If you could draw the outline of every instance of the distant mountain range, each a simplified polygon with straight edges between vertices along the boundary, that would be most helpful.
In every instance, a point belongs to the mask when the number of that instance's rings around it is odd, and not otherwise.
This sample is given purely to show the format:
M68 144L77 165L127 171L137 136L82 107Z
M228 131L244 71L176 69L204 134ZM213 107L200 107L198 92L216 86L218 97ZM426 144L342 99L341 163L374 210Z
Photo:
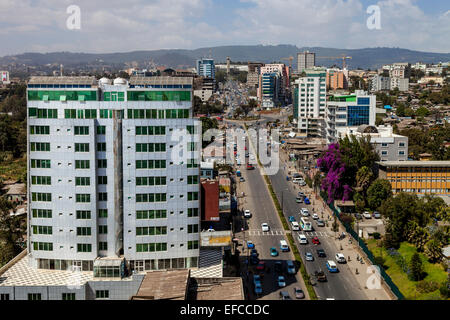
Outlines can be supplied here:
M268 63L273 62L280 62L289 63L285 60L281 61L282 58L294 56L293 67L297 65L297 53L306 50L316 53L316 64L329 67L335 65L342 67L342 59L334 59L328 57L338 57L344 55L353 57L347 63L350 69L377 69L383 65L398 62L407 62L414 63L418 62L431 63L445 62L450 61L450 53L436 53L415 51L406 49L381 47L358 49L345 49L314 47L305 47L299 48L292 45L252 45L248 46L223 46L207 48L201 48L193 50L176 49L145 51L137 51L122 53L107 53L103 54L89 53L56 52L50 53L27 53L2 57L0 59L0 65L8 65L14 63L32 66L40 66L48 64L62 64L66 67L72 67L91 64L102 64L118 66L123 66L134 61L141 63L147 63L151 60L158 65L163 65L174 68L194 67L196 59L203 57L212 57L217 63L225 62L227 57L236 62L246 62L251 61Z

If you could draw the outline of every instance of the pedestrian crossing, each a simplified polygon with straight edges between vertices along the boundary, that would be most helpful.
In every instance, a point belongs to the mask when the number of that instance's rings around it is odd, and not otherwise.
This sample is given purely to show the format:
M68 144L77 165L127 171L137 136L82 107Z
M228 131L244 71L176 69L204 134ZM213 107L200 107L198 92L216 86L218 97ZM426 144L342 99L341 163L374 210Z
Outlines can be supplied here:
M264 232L260 230L248 230L247 233L250 236L283 236L287 234L292 232L281 229L277 230L271 230L267 232ZM293 233L302 234L309 238L318 237L328 237L329 235L325 232L320 231L316 231L308 232L301 231Z

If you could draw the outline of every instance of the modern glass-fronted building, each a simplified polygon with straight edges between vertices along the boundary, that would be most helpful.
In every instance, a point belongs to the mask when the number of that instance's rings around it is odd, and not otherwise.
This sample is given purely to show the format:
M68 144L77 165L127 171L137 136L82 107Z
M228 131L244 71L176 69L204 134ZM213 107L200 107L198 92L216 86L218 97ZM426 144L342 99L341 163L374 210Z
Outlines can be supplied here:
M197 73L198 75L204 77L215 79L215 64L213 59L203 58L198 60L197 61L196 65Z

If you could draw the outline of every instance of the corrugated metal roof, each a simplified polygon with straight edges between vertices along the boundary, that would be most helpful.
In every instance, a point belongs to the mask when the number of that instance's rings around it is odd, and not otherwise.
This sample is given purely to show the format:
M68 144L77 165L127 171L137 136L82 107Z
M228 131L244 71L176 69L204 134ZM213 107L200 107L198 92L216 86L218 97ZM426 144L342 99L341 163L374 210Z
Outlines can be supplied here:
M95 87L98 83L96 77L84 76L75 77L61 76L56 77L52 76L32 76L28 82L28 84L67 84L90 85L95 85Z
M174 77L162 76L160 77L131 77L129 81L130 86L131 85L184 85L192 85L193 83L193 78L191 77Z

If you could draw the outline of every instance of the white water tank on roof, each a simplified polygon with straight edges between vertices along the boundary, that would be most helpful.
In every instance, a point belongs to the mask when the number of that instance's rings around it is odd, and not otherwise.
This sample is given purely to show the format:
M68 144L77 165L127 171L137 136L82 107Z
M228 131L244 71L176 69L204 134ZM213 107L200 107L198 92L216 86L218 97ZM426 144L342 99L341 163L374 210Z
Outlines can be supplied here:
M113 83L115 86L122 85L126 85L127 83L128 82L124 79L119 77L115 79Z
M105 77L101 78L99 81L99 85L109 85L111 84L111 80Z

